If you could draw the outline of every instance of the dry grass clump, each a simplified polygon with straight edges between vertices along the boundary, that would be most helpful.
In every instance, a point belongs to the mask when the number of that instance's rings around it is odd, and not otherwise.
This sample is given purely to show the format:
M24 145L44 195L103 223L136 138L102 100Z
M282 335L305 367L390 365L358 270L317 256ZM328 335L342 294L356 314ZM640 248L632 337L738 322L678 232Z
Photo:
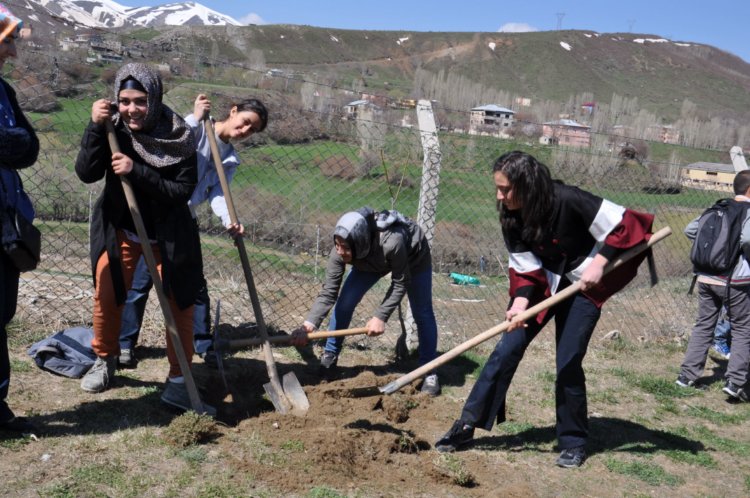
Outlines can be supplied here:
M210 416L198 414L193 411L188 411L174 419L165 430L163 434L164 440L169 444L176 447L184 448L196 444L205 442L218 435L218 431L216 423Z
M433 461L435 468L439 474L448 479L454 484L464 487L472 487L476 485L476 479L472 473L467 469L463 461L454 455L441 455Z

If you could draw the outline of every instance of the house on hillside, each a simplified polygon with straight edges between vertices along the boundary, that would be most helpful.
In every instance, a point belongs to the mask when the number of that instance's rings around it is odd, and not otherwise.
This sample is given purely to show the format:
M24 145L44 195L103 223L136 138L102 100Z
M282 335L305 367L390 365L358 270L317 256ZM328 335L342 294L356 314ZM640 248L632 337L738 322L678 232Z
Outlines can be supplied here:
M503 138L509 138L508 132L513 124L515 111L493 104L488 104L470 109L469 126L469 134L474 135L495 136Z
M661 125L655 124L649 126L646 133L646 139L670 144L678 144L680 137L680 131L671 125Z
M733 192L733 181L736 173L733 164L726 164L703 162L697 162L688 165L681 168L680 175L680 180L681 184L687 187L720 191Z
M584 114L588 115L592 115L596 107L596 103L592 101L590 102L584 102L581 106L581 112Z
M383 95L372 94L366 93L361 94L362 99L367 101L381 108L385 108L388 103L388 98Z
M543 123L542 132L540 139L540 143L547 144L556 144L573 147L589 147L591 142L591 127L577 122L571 119L561 119Z
M364 99L360 99L350 102L344 106L344 115L341 119L348 120L356 120L359 114L362 109L366 109L369 111L376 111L380 109L380 108L371 102Z
M622 137L633 137L634 131L632 127L626 125L622 125L618 124L611 127L611 134Z

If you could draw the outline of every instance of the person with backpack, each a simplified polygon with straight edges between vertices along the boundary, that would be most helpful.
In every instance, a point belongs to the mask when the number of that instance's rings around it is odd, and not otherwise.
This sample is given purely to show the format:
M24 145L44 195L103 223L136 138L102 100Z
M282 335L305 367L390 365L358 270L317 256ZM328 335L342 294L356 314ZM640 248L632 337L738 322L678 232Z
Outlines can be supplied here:
M748 367L750 360L750 263L750 187L750 170L743 170L736 174L733 184L735 198L721 200L689 223L684 232L693 241L691 256L698 285L698 315L690 337L684 359L676 383L680 387L696 387L703 372L716 325L723 305L727 306L727 313L732 333L732 351L728 361L723 392L734 400L748 402L750 398L747 391Z
M430 246L421 227L395 210L376 212L367 206L345 214L338 220L333 235L334 246L329 255L324 284L302 326L293 332L293 344L300 346L307 344L307 334L314 332L332 308L328 330L348 329L355 308L370 288L385 275L391 272L391 284L382 301L366 325L369 337L384 334L385 324L404 296L408 295L410 307L417 326L419 342L419 364L423 365L436 358L437 338L437 326L432 303L432 270ZM325 373L331 373L337 365L344 337L328 338L321 359L321 365ZM441 391L437 374L433 372L425 377L420 391L436 397ZM353 266L345 280L344 275L347 265Z

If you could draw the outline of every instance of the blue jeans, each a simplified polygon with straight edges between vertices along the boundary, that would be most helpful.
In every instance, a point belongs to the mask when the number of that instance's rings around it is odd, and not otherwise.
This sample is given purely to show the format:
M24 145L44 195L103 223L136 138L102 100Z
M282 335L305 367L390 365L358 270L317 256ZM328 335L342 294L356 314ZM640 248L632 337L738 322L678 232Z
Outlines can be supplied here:
M437 356L437 326L432 304L432 274L431 267L424 271L411 275L411 280L407 287L407 293L413 317L417 326L419 344L418 349L420 366L429 362ZM379 273L359 271L353 267L345 280L333 310L329 325L329 330L336 330L345 329L349 327L354 310L366 293L383 276ZM343 336L336 338L328 338L324 350L339 355L344 341Z
M726 308L724 308L721 316L715 328L714 333L714 345L719 346L725 346L729 348L731 344L731 330L730 323L726 316Z
M592 334L602 311L580 292L549 309L542 325L533 320L527 321L527 326L503 334L482 370L464 406L461 417L464 422L489 431L495 422L500 423L505 420L506 395L519 364L528 346L548 321L554 317L556 334L556 359L557 377L555 386L556 402L556 429L559 448L564 449L585 445L588 435L588 421L585 376L582 364Z
M120 349L134 349L138 339L149 293L153 285L145 260L142 256L137 264L130 290L128 291L122 315L120 337ZM194 305L193 318L193 335L195 354L202 355L212 348L213 341L210 331L210 301L207 291L206 281L201 270L202 284Z

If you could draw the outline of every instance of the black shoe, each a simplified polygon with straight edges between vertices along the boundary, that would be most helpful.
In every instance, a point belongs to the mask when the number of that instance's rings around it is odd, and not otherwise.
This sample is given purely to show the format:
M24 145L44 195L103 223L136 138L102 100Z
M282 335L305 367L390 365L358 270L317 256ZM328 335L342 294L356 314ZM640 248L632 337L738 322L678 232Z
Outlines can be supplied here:
M438 374L433 373L426 376L421 387L420 391L432 397L436 397L441 393L441 389L438 378Z
M581 466L585 462L587 455L584 446L580 446L574 448L564 449L561 453L556 462L557 465L564 468L576 468Z
M13 417L7 421L0 423L0 430L5 431L16 432L22 434L37 434L37 428L30 422L24 417Z
M744 388L728 380L727 381L722 391L728 395L732 398L739 401L750 402L750 398Z
M675 383L680 387L685 388L692 387L696 387L695 382L696 381L690 380L683 374L680 374L676 380Z
M465 423L461 420L456 420L450 430L439 440L435 444L436 449L441 452L451 452L457 450L458 448L467 444L473 440L474 432L474 427Z
M324 351L320 359L320 364L322 368L330 371L334 369L337 365L338 355L332 352L328 351Z
M205 365L213 369L218 369L219 360L217 357L217 352L213 350L209 350L204 353L200 354L200 356L203 360Z
M133 349L121 349L118 358L117 364L118 368L135 369L137 366L138 361L136 357Z

